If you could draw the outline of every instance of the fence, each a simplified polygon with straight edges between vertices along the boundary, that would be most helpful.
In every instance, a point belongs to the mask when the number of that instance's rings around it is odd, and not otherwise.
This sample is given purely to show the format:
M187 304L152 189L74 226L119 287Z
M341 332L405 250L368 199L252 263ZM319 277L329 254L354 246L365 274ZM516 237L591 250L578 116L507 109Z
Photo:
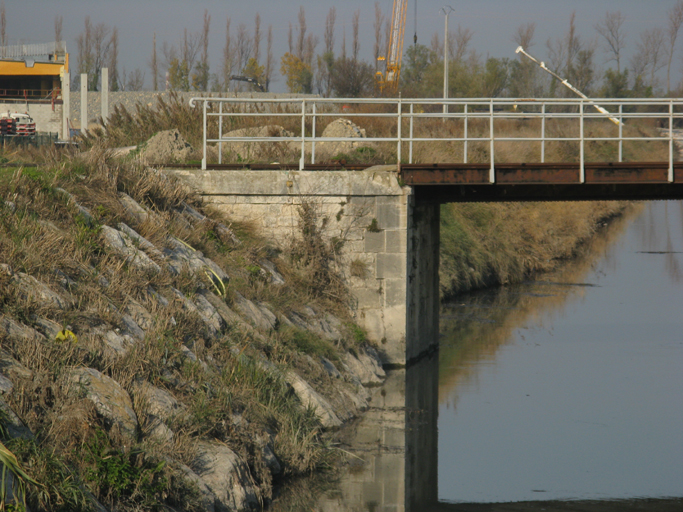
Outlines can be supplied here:
M300 143L299 168L303 170L308 156L312 165L316 163L316 143L337 142L358 142L359 138L339 137L322 137L317 134L316 121L327 118L359 118L384 120L392 125L386 134L375 133L361 141L365 143L396 143L396 162L401 164L406 148L408 153L407 163L412 163L416 144L447 142L461 144L462 163L469 163L471 146L485 144L490 165L490 182L494 182L497 143L537 143L540 147L540 162L545 163L548 143L578 144L578 162L583 183L587 146L592 143L615 143L615 161L624 162L624 144L632 142L660 143L668 146L669 181L673 181L675 127L683 124L683 100L679 99L438 99L349 99L307 98L295 99L191 98L190 106L199 104L203 111L203 148L202 169L206 169L208 144L218 144L217 163L222 163L222 145L229 143ZM235 119L261 118L270 120L283 117L300 119L299 135L287 136L233 136L224 133L224 124L235 125ZM435 135L420 129L421 124L436 120L443 122L443 133ZM587 129L600 124L600 134ZM209 124L214 117L217 122L210 133ZM514 123L520 124L515 134Z
M52 145L56 143L58 139L58 134L53 132L47 133L40 133L30 136L0 135L0 146L3 148L13 147L11 146L26 148L24 147L33 146L37 147L47 145Z

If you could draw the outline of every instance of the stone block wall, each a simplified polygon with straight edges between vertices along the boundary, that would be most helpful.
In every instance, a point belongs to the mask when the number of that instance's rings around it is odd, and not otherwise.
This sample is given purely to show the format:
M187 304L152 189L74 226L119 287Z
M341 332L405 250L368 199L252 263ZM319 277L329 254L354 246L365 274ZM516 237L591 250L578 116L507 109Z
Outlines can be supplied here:
M437 263L415 265L408 262L422 261L422 250L414 235L433 234L434 226L422 227L419 220L413 219L413 197L411 188L399 186L394 166L379 166L362 171L234 171L166 170L187 182L210 203L235 221L251 223L259 233L285 248L301 239L301 206L305 203L311 206L326 241L339 241L342 248L338 267L354 298L353 312L357 322L378 345L385 363L402 365L431 346L437 338L427 340L421 333L426 332L431 336L436 327L420 326L421 320L438 323L438 283L424 273L439 267ZM423 298L432 295L437 299L425 301L426 307L436 304L436 312L424 313ZM421 290L409 288L409 283L420 284ZM434 222L434 216L422 216L426 222ZM412 326L407 348L407 327ZM438 256L438 224L435 231ZM428 252L425 257L434 258L434 253Z

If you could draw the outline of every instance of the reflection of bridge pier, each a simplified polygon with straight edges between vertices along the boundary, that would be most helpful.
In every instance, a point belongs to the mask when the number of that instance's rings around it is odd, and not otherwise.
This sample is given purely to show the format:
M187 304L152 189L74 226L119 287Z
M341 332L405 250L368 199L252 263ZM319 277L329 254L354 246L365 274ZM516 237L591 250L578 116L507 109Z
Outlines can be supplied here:
M355 456L362 458L363 462L352 457L349 471L342 477L337 491L324 496L320 501L320 509L326 512L368 510L379 512L416 512L437 501L437 451L438 379L438 355L432 355L421 360L408 368L390 372L384 386L372 389L371 409L352 427L348 441Z

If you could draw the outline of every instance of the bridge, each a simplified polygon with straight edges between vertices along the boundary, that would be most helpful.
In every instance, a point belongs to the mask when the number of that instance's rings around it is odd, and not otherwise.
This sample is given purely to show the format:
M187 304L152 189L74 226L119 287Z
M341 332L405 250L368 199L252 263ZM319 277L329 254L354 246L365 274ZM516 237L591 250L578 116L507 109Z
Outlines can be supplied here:
M391 99L296 99L193 98L203 114L203 156L201 166L176 166L165 170L189 183L204 199L235 220L251 222L265 236L284 248L300 237L301 205L309 205L323 236L340 250L336 264L353 295L356 320L380 346L385 365L408 365L430 351L438 343L439 279L439 205L445 202L626 199L683 199L683 168L676 146L683 121L683 100L673 99L529 99L413 100ZM357 126L342 122L354 133L330 134L320 129L339 119L353 120Z

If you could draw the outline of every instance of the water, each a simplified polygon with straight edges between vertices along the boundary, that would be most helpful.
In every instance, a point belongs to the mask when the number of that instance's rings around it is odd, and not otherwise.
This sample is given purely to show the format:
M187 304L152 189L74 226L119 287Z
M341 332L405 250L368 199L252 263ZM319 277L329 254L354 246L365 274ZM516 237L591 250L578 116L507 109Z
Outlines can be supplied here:
M514 510L683 510L683 358L683 202L658 202L646 204L634 219L621 221L593 242L589 252L558 273L499 291L473 294L442 308L440 354L406 370L392 372L384 386L373 390L372 408L366 416L347 430L344 449L355 454L337 480L309 491L310 501L299 509L359 511Z

